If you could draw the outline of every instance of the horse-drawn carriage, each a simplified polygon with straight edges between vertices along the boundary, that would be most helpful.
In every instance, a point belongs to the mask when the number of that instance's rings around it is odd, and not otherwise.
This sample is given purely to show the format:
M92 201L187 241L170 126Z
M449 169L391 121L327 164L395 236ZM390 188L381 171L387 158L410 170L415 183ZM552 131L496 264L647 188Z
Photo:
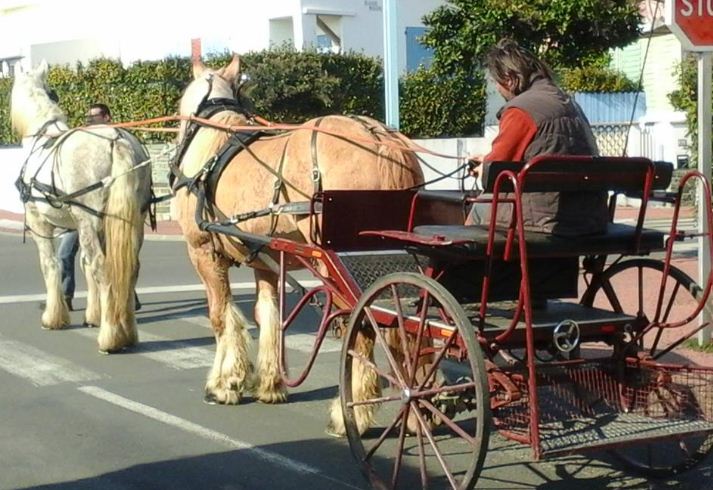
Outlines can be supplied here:
M244 243L254 239L279 254L282 339L299 311L320 294L323 313L315 346L315 355L330 323L340 316L349 316L341 359L340 394L346 432L353 452L374 487L471 487L479 476L493 426L506 437L531 446L536 459L607 448L630 467L656 476L679 473L701 461L713 448L713 366L696 366L679 356L677 348L701 328L692 326L701 310L709 310L710 280L704 289L671 263L674 241L688 235L677 230L680 195L663 192L671 180L671 166L641 158L601 158L556 156L538 158L527 164L492 164L485 190L515 191L503 200L519 207L521 195L528 192L565 191L605 191L643 198L635 224L610 223L607 233L575 238L525 231L517 210L511 228L463 225L466 209L477 197L463 192L398 191L324 191L313 196L312 244L242 235ZM297 260L323 283L306 293L291 311L286 310L287 263ZM648 200L654 196L675 203L675 217L668 234L643 227ZM313 360L296 380L288 380L284 346L281 372L290 386L302 381ZM708 196L707 183L694 172L681 180L700 179Z
M535 459L605 448L633 469L658 476L686 471L713 451L713 367L690 363L680 346L703 328L694 321L709 305L711 280L702 288L672 263L674 241L699 236L710 244L711 233L691 234L677 229L682 189L697 180L706 197L707 230L712 229L710 190L704 177L693 171L681 180L678 193L668 193L672 166L639 158L544 156L527 163L494 162L484 179L485 189L495 195L490 225L463 225L469 206L481 199L477 193L418 190L423 179L409 143L369 120L332 117L316 120L288 134L242 138L230 129L247 122L233 98L233 84L239 74L238 60L217 72L198 66L181 104L183 141L177 160L177 204L192 261L206 286L210 317L217 341L216 357L205 387L208 401L233 405L251 385L261 402L284 401L286 386L297 386L305 379L330 328L344 322L339 399L332 404L330 432L347 436L353 453L371 484L378 488L442 487L471 488L479 477L493 427L507 438L532 446ZM528 231L523 223L522 196L532 192L609 193L611 218L606 232L574 237ZM245 320L232 304L227 271L237 261L255 268L259 294L255 315L261 331L256 383L250 383L252 365L247 358ZM322 310L312 355L299 375L291 378L287 365L286 334L304 309L316 304ZM676 206L669 233L643 227L649 200L662 199ZM634 224L615 223L616 197L623 194L641 199L640 211ZM294 269L309 269L320 283L306 291L290 273ZM495 218L502 206L510 206L512 219L502 227ZM289 287L303 294L294 306L288 309ZM256 211L257 202L270 203L267 209Z

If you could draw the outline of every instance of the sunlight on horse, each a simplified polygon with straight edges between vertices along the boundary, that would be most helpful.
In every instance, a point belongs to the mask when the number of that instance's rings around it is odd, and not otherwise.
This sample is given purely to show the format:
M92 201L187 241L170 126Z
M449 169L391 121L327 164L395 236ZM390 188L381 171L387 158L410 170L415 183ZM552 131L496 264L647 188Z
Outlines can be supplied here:
M227 217L267 208L271 203L306 202L316 191L332 189L397 189L408 188L423 182L423 176L417 159L405 137L384 127L381 123L366 117L326 116L308 121L298 129L271 136L264 135L249 143L249 148L238 152L223 170L215 188L208 189L214 208ZM196 222L197 197L184 187L177 191L175 203L191 260L206 288L210 319L217 343L216 356L205 387L207 401L235 405L247 390L252 389L256 398L269 404L286 400L286 389L279 372L278 349L280 330L277 300L278 276L236 239L201 231ZM235 56L229 65L219 70L208 69L199 60L193 65L194 81L187 87L180 104L181 116L204 115L213 122L234 125L248 125L248 119L236 104L215 108L229 98L235 101L234 88L240 74L239 58ZM228 272L232 264L249 265L255 272L257 299L254 313L259 329L259 343L254 380L247 354L246 319L232 303ZM206 164L218 153L230 136L227 132L206 127L194 128L183 122L180 134L185 149L179 162L181 173L189 178L198 175ZM306 213L265 216L240 222L237 226L244 232L306 242L309 235L309 221ZM333 403L332 428L336 433L344 433L339 400ZM361 387L361 392L368 394L380 389L372 384ZM209 106L213 109L208 115L204 112ZM365 427L370 416L365 412Z
M148 159L147 154L137 139L126 131L105 126L69 129L63 111L52 99L47 82L48 66L44 61L39 67L26 73L16 73L11 95L11 120L13 129L21 138L26 160L20 178L28 228L38 248L41 269L47 291L46 308L42 315L42 327L49 329L60 329L69 324L69 313L61 289L59 264L52 239L65 229L78 229L81 254L88 287L87 305L84 322L86 326L99 326L98 343L101 352L114 352L138 342L134 310L133 290L138 274L138 258L143 239L143 224L150 197L150 170L145 166L133 171L134 166ZM114 178L113 182L94 190L86 191L91 185Z

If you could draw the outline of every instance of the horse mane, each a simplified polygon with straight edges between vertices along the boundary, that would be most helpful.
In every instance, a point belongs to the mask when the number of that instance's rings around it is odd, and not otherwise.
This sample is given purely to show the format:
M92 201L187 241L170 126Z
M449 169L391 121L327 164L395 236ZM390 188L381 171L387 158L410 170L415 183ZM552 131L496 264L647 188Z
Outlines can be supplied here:
M183 159L183 171L187 176L191 176L198 172L205 163L215 156L231 135L228 131L205 127L197 132ZM217 115L211 118L212 122L223 125L245 125L247 122L245 117L241 114L225 112Z
M50 99L43 87L31 84L31 78L21 74L16 76L11 95L11 106L10 110L11 126L14 133L22 138L34 134L48 121L55 120L66 124L66 116L59 106Z

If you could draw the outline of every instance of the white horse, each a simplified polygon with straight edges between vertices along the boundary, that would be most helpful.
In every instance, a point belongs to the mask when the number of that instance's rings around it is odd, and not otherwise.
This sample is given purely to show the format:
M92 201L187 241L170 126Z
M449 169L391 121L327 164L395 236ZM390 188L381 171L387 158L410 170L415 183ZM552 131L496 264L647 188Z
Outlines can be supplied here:
M138 256L143 240L143 225L150 198L150 172L146 165L134 169L138 164L148 160L147 154L138 140L126 131L105 126L69 129L64 114L52 98L47 82L48 67L45 61L36 69L16 74L11 95L11 119L13 130L21 137L26 159L18 184L25 206L27 225L38 248L40 263L47 291L47 299L41 322L45 329L60 329L69 324L68 307L61 291L59 263L54 250L53 238L63 229L77 229L88 290L85 326L100 326L98 338L99 350L103 352L115 352L138 342L135 318L133 289L138 275ZM89 187L102 182L98 188Z

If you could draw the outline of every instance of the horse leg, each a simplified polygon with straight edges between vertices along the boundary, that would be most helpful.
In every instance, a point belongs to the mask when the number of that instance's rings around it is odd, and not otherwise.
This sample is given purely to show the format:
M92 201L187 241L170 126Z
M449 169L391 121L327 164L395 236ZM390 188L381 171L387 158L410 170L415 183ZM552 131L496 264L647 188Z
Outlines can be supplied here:
M356 402L381 397L381 391L375 371L358 359L352 358L352 399ZM332 400L330 407L330 419L326 430L328 434L340 437L346 436L343 413L340 398L338 397ZM354 346L354 350L365 358L373 361L375 336L373 332L362 329L357 335ZM358 405L355 409L355 417L359 433L363 434L374 422L374 416L376 408L375 404Z
M52 236L55 230L54 226L44 221L35 209L28 207L26 213L28 225L32 231L33 238L38 250L41 271L44 279L47 293L45 309L42 314L41 321L42 328L49 329L61 329L70 323L69 311L61 289L59 261L55 253Z
M101 284L104 259L100 238L96 230L101 228L101 221L92 217L88 217L88 221L79 219L78 231L80 246L80 265L86 279L87 287L87 295L86 306L83 325L87 327L98 327L102 322L102 311L100 298L101 292Z
M255 277L257 288L257 301L255 307L255 318L259 328L259 347L257 359L257 376L255 394L258 399L265 403L277 403L286 401L287 393L280 374L279 365L279 345L281 329L279 323L277 300L277 275L270 271L255 269Z
M250 338L246 328L247 321L239 309L233 306L229 280L230 261L214 253L213 248L195 247L189 245L188 250L191 261L206 289L209 316L216 340L216 355L205 385L205 399L207 403L238 404L242 395L246 389L252 370L248 355L248 346Z

